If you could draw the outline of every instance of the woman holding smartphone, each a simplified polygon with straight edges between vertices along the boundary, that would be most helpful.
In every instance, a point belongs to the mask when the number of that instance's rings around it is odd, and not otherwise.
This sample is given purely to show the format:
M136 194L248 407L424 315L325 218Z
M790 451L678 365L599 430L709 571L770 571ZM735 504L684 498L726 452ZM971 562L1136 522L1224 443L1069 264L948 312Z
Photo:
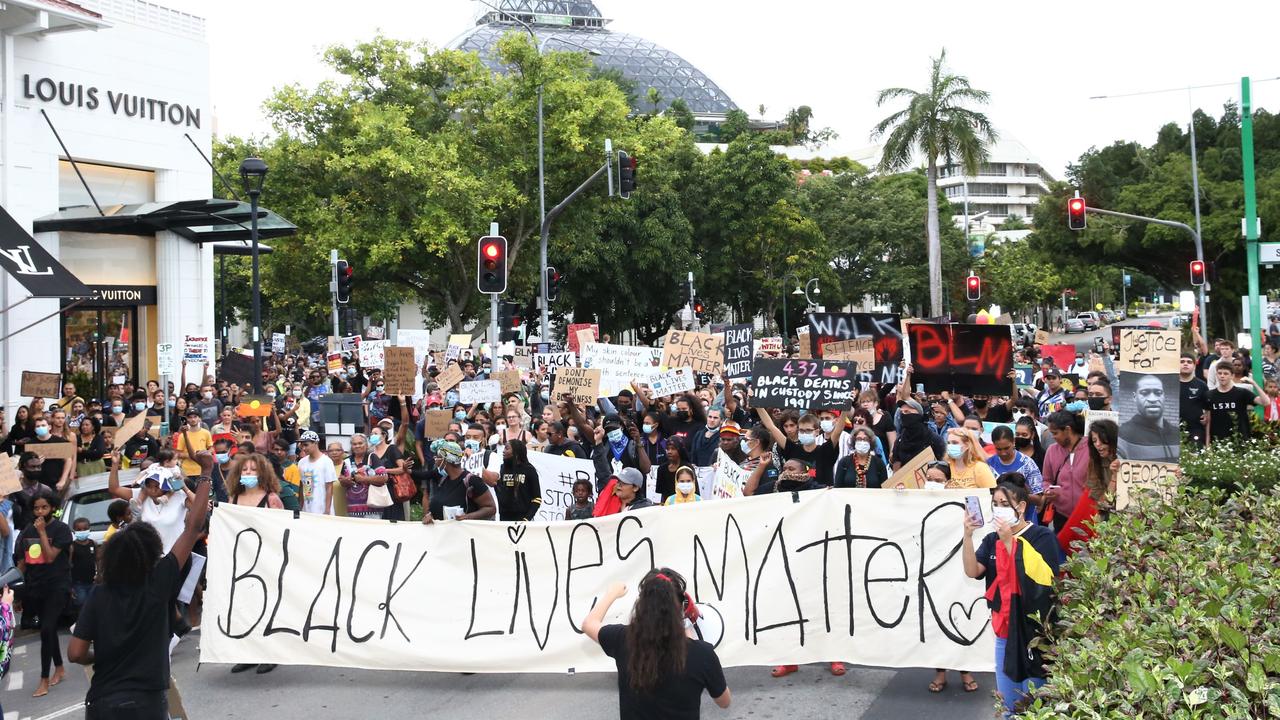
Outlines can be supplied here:
M987 589L986 597L992 613L991 625L995 636L995 667L997 690L1008 716L1015 713L1031 689L1045 683L1045 670L1041 648L1034 641L1042 637L1042 618L1048 619L1055 604L1054 581L1061 561L1057 537L1051 529L1026 522L1026 514L1030 498L1025 486L1002 481L992 494L994 530L986 534L975 551L973 533L984 526L980 519L965 512L962 553L965 572L970 578L984 578Z

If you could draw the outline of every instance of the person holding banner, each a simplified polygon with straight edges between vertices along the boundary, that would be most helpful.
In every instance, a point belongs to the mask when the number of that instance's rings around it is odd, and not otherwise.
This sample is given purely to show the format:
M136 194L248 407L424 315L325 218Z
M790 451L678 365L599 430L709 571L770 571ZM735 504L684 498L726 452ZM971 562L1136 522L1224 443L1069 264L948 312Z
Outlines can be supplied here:
M613 603L626 594L626 586L618 582L609 588L583 621L582 631L615 660L618 673L620 717L624 720L647 720L651 718L699 718L701 695L704 689L719 707L727 710L732 700L716 651L709 643L689 636L691 624L697 621L699 613L687 591L683 577L670 568L654 568L641 579L637 598L628 624L603 625L604 618Z
M777 427L768 411L763 408L756 408L762 424L770 433L784 459L801 461L819 485L830 487L833 481L833 474L841 436L844 431L844 418L843 413L838 421L833 423L825 442L819 446L818 441L819 420L815 415L807 413L799 419L797 439L794 443Z
M428 511L424 513L423 524L431 524L436 521L453 520L477 520L492 519L496 513L496 507L488 487L480 477L462 470L463 450L454 440L438 440L431 445L441 476L424 489L424 506Z
M962 547L964 569L967 577L984 579L987 587L986 597L992 613L991 623L995 638L995 667L997 690L1007 718L1015 716L1031 689L1044 684L1046 675L1043 656L1043 627L1050 621L1055 603L1054 583L1061 561L1055 534L1045 527L1030 524L1025 517L1030 498L1025 487L1005 482L997 487L992 497L994 531L987 533L975 551L973 533L985 526L980 520L965 513Z

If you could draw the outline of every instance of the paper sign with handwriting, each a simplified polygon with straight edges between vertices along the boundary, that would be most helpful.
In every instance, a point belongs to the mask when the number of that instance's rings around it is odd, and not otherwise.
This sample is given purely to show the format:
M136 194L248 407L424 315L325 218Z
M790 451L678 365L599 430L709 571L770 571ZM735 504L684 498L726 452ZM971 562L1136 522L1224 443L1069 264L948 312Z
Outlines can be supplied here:
M651 358L651 348L644 346L629 346L589 342L582 345L581 366L585 368L596 368L602 370L601 391L605 397L612 397L622 390L630 387L632 380L638 380L643 383L647 383L654 373Z
M650 382L651 391L656 398L690 392L694 389L696 375L689 367L680 367L671 369L654 375Z
M394 396L411 396L417 394L418 369L414 361L416 350L412 347L387 346L383 348L384 364L383 380L385 385L384 390L386 394Z
M34 398L57 398L61 396L60 374L56 373L48 373L23 370L21 374L20 391L21 395Z
M500 402L502 394L500 381L495 380L482 380L478 381L468 381L460 382L458 386L459 402L466 405Z
M722 347L724 335L716 334L690 332L678 330L671 330L666 334L661 364L665 368L690 367L696 372L719 374L722 370L724 362Z
M1178 467L1176 463L1151 462L1127 460L1121 460L1116 475L1116 510L1124 510L1130 503L1135 493L1141 491L1152 491L1164 501L1169 502L1176 491L1177 481L1174 474Z
M855 363L858 372L870 372L874 370L875 366L874 340L869 337L829 342L822 347L823 359L849 361Z
M553 391L554 397L559 397L565 394L571 394L574 402L580 406L594 406L599 396L601 371L596 369L569 367L557 369Z
M458 364L450 364L438 373L436 381L441 391L447 391L462 382L465 378L465 373Z
M1175 330L1162 330L1139 328L1122 328L1120 338L1120 358L1117 364L1117 370L1155 374L1175 374L1179 372L1179 364L1181 349L1180 333Z

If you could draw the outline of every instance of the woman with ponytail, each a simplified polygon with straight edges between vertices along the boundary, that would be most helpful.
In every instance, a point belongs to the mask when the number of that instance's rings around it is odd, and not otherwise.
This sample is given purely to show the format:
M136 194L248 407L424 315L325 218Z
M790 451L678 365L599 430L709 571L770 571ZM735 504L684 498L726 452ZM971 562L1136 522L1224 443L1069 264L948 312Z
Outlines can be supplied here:
M699 718L702 690L706 690L720 708L729 708L731 698L718 657L710 643L690 637L689 630L698 617L698 612L681 576L669 568L657 568L647 573L640 583L638 595L628 624L603 625L604 618L613 602L627 594L627 587L619 582L610 587L583 622L583 632L602 647L606 654L615 659L618 675L620 716L622 720L668 718Z

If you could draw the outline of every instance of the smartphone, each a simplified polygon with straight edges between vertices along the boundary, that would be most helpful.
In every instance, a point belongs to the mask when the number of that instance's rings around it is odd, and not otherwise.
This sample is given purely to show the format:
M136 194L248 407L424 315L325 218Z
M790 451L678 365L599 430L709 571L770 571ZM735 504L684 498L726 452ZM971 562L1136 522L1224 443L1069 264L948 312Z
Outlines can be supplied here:
M966 511L972 524L980 525L984 525L985 523L981 507L980 500L977 496L966 496Z

